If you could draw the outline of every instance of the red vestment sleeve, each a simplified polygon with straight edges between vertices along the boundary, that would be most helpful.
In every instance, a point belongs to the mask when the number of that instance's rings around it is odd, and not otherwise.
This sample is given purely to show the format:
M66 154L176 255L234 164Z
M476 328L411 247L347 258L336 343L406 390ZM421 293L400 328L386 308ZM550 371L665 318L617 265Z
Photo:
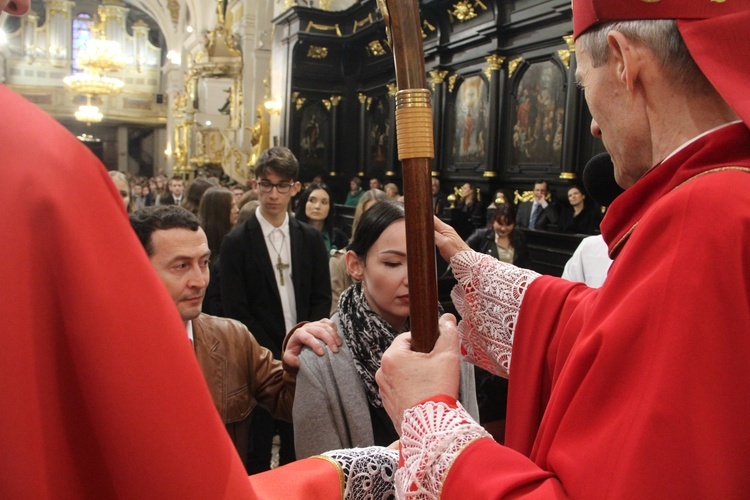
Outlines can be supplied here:
M457 458L448 473L443 487L441 497L446 499L461 498L469 498L473 500L496 499L504 499L532 495L537 498L567 498L564 489L553 473L543 470L522 454L500 445L490 438L482 438L471 443Z

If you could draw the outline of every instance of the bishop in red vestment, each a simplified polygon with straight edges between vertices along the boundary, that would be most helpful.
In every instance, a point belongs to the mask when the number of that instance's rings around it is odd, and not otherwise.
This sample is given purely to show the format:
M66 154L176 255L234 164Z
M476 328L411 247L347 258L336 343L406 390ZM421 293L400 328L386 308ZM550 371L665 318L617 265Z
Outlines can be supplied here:
M402 428L401 467L397 474L397 491L402 498L503 498L529 495L540 498L743 498L750 492L750 247L750 70L749 7L746 2L573 0L578 76L593 116L592 129L612 154L618 183L628 189L612 204L601 228L614 262L603 287L596 289L523 270L470 251L448 227L436 221L438 247L450 260L459 283L453 297L463 318L458 330L452 322L443 322L441 339L429 356L408 351L408 334L398 339L384 357L378 378L385 407ZM499 445L455 403L454 365L459 335L464 355L482 367L510 377L506 445ZM655 23L655 40L667 33L682 39L700 72L691 79L689 65L676 67L657 59L636 28L605 23L640 19L677 19L677 23Z

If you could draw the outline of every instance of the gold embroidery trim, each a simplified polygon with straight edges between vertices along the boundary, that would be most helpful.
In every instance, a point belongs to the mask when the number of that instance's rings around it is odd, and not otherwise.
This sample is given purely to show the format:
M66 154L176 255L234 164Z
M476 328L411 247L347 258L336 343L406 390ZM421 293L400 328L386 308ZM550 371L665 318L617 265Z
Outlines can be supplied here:
M345 474L340 464L334 459L324 455L316 455L309 458L315 458L324 460L332 464L338 473L339 478L340 492L340 498L343 500L344 496Z

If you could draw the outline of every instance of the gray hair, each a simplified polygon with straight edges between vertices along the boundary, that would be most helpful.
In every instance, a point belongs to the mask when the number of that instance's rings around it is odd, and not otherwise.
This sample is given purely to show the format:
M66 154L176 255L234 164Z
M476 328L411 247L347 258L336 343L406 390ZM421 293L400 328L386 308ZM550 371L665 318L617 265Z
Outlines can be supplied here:
M595 27L580 36L578 40L581 45L581 49L590 55L593 67L599 67L607 63L609 51L607 37L610 31L614 30L623 34L628 40L641 42L652 52L669 78L673 80L676 86L681 89L696 92L704 92L713 88L693 59L679 31L675 20L633 20L607 23Z

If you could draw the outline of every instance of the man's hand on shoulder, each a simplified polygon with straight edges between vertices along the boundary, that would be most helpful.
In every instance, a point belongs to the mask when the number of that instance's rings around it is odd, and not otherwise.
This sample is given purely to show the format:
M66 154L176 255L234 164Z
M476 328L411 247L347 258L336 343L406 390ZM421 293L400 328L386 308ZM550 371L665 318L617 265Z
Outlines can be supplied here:
M338 352L338 348L343 342L339 336L335 325L330 319L323 319L318 321L301 324L292 330L286 340L286 346L282 356L282 360L285 370L294 373L298 370L300 365L299 356L303 347L306 346L312 349L319 356L325 355L325 350L319 341L323 341L334 353Z

